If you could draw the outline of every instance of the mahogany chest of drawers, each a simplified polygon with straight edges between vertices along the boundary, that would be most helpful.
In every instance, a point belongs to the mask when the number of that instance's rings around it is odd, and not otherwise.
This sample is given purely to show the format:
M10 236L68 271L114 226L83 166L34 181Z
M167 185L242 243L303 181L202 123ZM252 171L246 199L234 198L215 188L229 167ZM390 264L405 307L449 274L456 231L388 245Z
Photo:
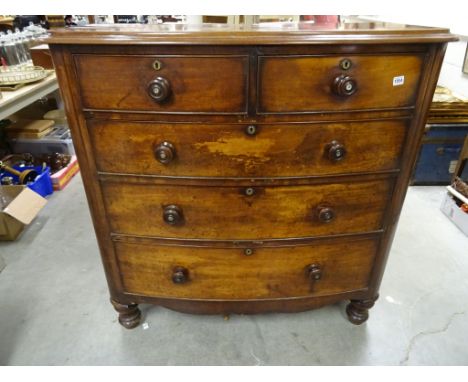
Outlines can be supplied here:
M138 325L141 314L137 304L151 303L186 312L213 314L301 311L348 299L347 314L352 324L364 323L377 297L383 273L447 43L454 39L445 29L380 24L340 24L335 27L299 23L281 28L167 25L159 26L120 26L75 28L55 32L49 42L76 148L112 300L121 324L129 329Z

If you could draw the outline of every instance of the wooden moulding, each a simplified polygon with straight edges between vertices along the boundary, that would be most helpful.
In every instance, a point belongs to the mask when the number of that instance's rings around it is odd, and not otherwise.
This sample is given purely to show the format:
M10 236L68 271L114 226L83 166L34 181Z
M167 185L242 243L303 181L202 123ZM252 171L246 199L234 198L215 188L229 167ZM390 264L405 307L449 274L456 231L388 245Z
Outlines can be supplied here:
M266 25L224 25L220 26L215 24L191 25L176 24L172 25L115 25L102 27L71 28L54 30L50 43L57 44L128 45L137 44L141 45L150 44L175 45L204 45L208 44L221 45L287 45L308 44L323 45L336 44L340 45L353 44L362 44L431 43L444 42L457 40L447 29L422 27L398 24L373 22L375 23L339 23L335 25L300 23L295 24L287 23L278 27L270 27Z

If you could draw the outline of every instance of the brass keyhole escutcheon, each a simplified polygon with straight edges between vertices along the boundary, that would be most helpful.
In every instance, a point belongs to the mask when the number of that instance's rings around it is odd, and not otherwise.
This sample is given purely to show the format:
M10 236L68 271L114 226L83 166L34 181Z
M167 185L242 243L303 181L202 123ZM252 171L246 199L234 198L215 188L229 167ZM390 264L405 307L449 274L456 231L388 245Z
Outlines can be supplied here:
M246 248L244 251L244 255L247 256L251 256L253 253L253 249L249 248Z
M253 136L257 134L257 129L255 125L250 125L246 127L245 131L247 135L252 136Z
M343 70L347 70L351 68L352 64L351 60L347 59L344 59L340 61L340 68Z
M152 65L152 66L154 70L158 71L162 68L162 64L159 60L155 60Z
M245 189L244 192L246 196L253 196L255 193L255 189L250 187L249 187Z

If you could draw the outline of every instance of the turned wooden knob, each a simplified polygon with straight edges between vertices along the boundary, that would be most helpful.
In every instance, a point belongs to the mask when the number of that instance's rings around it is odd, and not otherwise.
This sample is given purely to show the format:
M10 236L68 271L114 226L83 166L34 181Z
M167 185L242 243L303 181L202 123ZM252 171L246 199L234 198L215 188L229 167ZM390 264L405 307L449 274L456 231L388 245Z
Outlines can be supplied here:
M183 215L182 210L179 206L175 205L169 205L164 208L163 213L163 219L167 224L172 225L177 225L182 223L183 221Z
M342 160L346 155L347 152L345 146L337 141L333 140L333 141L329 143L326 147L326 154L329 160L335 162Z
M340 96L349 96L355 93L357 89L357 81L350 76L343 75L339 75L341 76L336 77L333 82L332 87L334 93Z
M157 102L161 102L167 99L171 92L171 88L170 84L168 80L162 77L158 77L150 82L148 86L148 94Z
M332 208L331 207L319 206L317 209L317 214L319 221L323 222L324 223L328 223L332 221L335 217L335 214Z
M188 280L188 270L184 267L180 266L176 266L173 271L172 278L173 283L178 284L182 284L187 282Z
M320 265L316 264L312 264L306 267L306 275L311 282L315 282L321 279L322 275L322 269Z
M174 158L176 154L176 152L173 144L169 142L165 141L156 146L154 152L156 158L159 162L163 164L167 164L171 162Z

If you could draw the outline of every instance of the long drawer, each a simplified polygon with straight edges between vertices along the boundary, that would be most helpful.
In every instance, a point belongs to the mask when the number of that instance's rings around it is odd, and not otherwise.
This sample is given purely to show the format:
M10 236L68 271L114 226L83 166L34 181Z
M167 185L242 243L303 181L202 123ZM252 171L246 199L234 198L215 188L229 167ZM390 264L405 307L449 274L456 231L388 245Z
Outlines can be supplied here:
M83 108L126 111L130 110L166 113L190 112L195 113L245 113L247 106L248 56L130 56L81 54L74 56L76 69L80 78L81 97Z
M101 182L108 219L112 232L131 235L179 238L227 239L231 240L304 237L373 231L381 229L384 212L393 183L392 179L313 185L249 187L181 186L131 183L125 183L120 177L114 181L108 180Z
M377 247L378 241L374 239L366 239L339 243L317 244L293 247L257 248L247 253L245 249L231 248L175 247L119 242L115 245L123 285L125 292L158 297L217 299L259 299L324 295L356 290L366 288Z
M352 123L306 124L239 125L219 124L164 124L99 120L89 120L87 124L92 143L95 149L96 164L99 171L114 173L177 176L237 177L252 176L270 177L281 176L305 176L390 170L398 168L401 147L405 136L408 122L404 120L365 121Z
M259 62L258 109L259 113L284 113L297 112L338 111L358 109L390 108L407 107L414 104L422 67L424 60L424 55L408 54L388 55L312 56L290 56L260 57Z

